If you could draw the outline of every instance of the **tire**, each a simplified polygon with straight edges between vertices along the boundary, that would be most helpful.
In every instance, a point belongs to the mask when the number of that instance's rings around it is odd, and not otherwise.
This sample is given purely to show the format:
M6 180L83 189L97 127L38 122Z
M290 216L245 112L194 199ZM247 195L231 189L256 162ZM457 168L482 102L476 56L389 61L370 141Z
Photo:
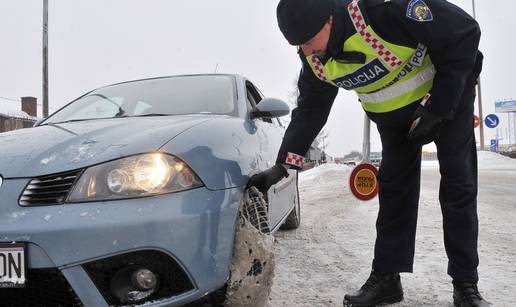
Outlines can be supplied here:
M242 214L245 219L250 222L251 225L263 234L270 234L270 225L268 215L268 206L266 202L263 197L262 193L258 191L255 187L251 187L246 193L243 204L240 209L240 214Z
M262 195L254 186L245 191L238 215L238 222L236 226L235 241L230 270L230 278L226 284L224 304L225 307L266 307L271 290L274 274L275 265L274 250L274 238L270 233L270 229L268 217L268 206Z
M298 177L296 177L296 190L295 203L294 207L288 216L284 223L280 228L282 230L290 230L297 229L300 225L301 221L300 202L299 196L298 181Z

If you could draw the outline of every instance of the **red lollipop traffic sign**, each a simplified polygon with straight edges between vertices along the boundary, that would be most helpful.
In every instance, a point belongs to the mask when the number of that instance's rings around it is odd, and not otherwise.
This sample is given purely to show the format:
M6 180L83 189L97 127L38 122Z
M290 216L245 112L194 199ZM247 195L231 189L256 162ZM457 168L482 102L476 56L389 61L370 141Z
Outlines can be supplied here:
M477 128L479 125L480 124L480 120L478 116L476 115L474 115L474 128Z
M363 163L356 166L352 172L349 179L349 185L353 195L357 198L364 201L370 200L377 196L379 191L379 187L377 178L378 172L377 168L373 165L368 163Z

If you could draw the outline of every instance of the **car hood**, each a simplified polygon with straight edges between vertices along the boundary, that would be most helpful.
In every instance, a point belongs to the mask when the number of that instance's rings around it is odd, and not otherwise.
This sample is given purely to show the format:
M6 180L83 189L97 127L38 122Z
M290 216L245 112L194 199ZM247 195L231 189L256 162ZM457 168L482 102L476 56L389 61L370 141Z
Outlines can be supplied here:
M200 115L182 116L140 117L92 120L48 125L18 130L0 134L0 175L5 178L11 178L34 177L78 169L118 158L135 154L156 151L164 144L191 127L211 119L213 117Z

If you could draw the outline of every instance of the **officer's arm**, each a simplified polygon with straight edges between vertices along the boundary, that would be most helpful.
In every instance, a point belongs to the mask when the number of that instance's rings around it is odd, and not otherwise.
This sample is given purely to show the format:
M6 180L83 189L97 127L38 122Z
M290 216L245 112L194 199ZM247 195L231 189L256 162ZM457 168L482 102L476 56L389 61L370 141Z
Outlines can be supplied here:
M298 82L299 96L297 101L298 105L292 112L292 118L284 136L283 141L278 154L276 163L289 164L294 168L299 169L293 161L287 162L288 155L290 153L302 156L306 154L315 138L325 124L329 115L331 108L339 89L316 78L303 57L303 67L300 74Z
M399 29L394 29L406 34L417 42L426 45L437 72L431 92L431 104L428 109L439 116L450 116L457 107L465 86L467 78L471 73L475 65L480 37L480 29L478 23L469 15L458 7L444 0L423 0L429 8L434 20L426 21L416 21L409 18L410 11L409 4L415 0L395 0L390 3L395 6L395 10L390 10L392 17Z

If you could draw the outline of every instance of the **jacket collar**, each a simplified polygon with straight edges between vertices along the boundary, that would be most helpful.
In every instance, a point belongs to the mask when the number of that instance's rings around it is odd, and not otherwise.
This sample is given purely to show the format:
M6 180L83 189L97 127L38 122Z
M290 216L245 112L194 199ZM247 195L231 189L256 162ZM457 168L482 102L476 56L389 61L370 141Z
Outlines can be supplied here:
M321 59L323 63L327 62L331 57L340 62L349 63L365 63L365 56L363 53L354 51L348 52L342 50L345 41L350 37L356 33L355 29L349 16L347 10L347 6L353 0L342 0L337 3L333 16L333 22L327 49L327 52L323 60Z

